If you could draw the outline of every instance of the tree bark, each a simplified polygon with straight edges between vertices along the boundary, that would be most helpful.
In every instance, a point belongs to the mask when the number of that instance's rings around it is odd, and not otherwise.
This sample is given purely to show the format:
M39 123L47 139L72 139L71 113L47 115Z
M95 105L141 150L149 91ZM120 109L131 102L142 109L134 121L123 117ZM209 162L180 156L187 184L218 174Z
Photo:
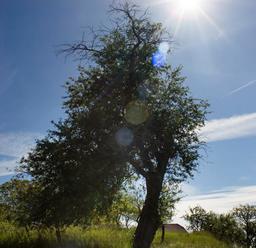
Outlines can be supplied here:
M165 226L162 222L162 232L161 239L161 243L163 243L165 238Z
M56 227L55 234L56 232L56 237L58 244L61 244L62 242L61 234L60 229L59 227Z
M25 227L26 233L28 238L30 238L30 234L29 229L27 225L25 225Z
M156 173L150 173L152 174L146 177L147 192L145 201L139 220L138 225L135 232L133 243L133 248L149 248L154 238L154 236L161 223L158 209L160 193L161 193L162 185L163 178Z

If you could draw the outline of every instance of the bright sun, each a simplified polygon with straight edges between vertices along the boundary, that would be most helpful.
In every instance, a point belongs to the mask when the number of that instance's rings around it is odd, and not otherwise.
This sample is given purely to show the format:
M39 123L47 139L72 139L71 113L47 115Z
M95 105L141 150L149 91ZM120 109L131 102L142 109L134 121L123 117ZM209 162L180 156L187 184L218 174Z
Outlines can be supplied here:
M182 12L185 12L194 13L198 11L200 7L200 0L178 0L178 4L180 9L181 9Z
M192 21L196 23L196 26L200 28L199 21L205 21L209 24L217 31L218 35L218 37L225 37L225 35L223 31L217 24L213 18L207 13L206 2L208 2L208 0L162 0L162 1L170 3L171 9L171 14L177 19L174 31L173 36L176 37L180 30L182 25L188 23L187 21L189 20L191 24ZM159 1L161 0L157 0L155 1ZM201 29L200 32L202 31Z

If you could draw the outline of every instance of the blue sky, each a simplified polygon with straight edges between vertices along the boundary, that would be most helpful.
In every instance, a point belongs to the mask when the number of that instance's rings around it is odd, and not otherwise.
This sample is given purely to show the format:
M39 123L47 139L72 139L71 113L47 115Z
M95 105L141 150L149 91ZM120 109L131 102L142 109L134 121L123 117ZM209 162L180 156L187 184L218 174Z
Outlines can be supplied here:
M211 113L208 117L209 121L202 133L207 139L207 156L200 162L199 173L195 174L195 179L184 186L185 193L195 195L206 194L212 191L230 189L246 189L256 187L256 155L255 151L256 143L256 107L255 103L256 81L256 25L255 18L256 4L255 0L201 0L199 6L201 11L195 10L186 10L182 20L178 26L181 13L176 0L143 0L136 2L144 8L149 7L153 20L163 22L170 33L174 35L173 52L169 59L172 64L184 66L183 73L187 78L186 84L190 87L195 97L205 98L209 100ZM106 21L106 13L108 6L112 1L100 0L89 1L83 0L46 0L42 1L26 0L2 0L0 11L0 151L0 182L10 178L11 170L20 156L24 155L33 144L35 138L42 137L51 126L50 121L59 119L63 114L61 107L62 97L64 93L62 86L69 76L77 76L76 67L78 62L71 59L65 60L64 56L56 56L56 45L80 39L85 26L92 25L97 25Z

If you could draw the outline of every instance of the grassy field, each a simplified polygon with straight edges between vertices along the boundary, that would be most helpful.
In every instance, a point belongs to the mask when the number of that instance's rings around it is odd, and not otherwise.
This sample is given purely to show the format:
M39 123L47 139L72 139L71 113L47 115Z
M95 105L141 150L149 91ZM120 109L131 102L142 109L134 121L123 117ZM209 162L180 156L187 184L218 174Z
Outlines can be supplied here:
M132 235L134 230L106 229L108 228L94 229L89 229L85 230L78 227L70 227L63 234L63 245L60 247L71 248L130 248ZM34 231L27 234L25 230L17 228L9 224L2 224L0 230L0 248L54 248L59 247L54 236L54 232L49 230L38 233L39 232ZM161 245L160 240L160 233L158 233L155 239L152 247L155 248L223 248L229 248L231 247L217 240L210 235L205 233L184 234L178 233L167 233L165 242Z

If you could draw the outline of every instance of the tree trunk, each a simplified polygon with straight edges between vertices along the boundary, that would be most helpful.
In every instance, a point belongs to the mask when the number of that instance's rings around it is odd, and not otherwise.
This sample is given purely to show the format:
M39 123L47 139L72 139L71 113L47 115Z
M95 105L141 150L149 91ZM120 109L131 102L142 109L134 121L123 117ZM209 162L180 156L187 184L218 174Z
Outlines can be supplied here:
M25 225L25 227L26 233L28 238L30 238L30 234L29 229L27 225Z
M162 232L161 239L161 243L163 243L165 238L165 226L162 222Z
M58 227L56 227L56 232L55 230L57 242L58 242L60 245L62 241L61 236L60 228Z
M154 238L154 236L160 224L160 218L158 209L160 193L162 188L162 183L163 179L159 175L155 173L155 174L151 175L146 178L147 192L145 201L139 220L138 225L135 232L133 243L133 248L149 248Z

